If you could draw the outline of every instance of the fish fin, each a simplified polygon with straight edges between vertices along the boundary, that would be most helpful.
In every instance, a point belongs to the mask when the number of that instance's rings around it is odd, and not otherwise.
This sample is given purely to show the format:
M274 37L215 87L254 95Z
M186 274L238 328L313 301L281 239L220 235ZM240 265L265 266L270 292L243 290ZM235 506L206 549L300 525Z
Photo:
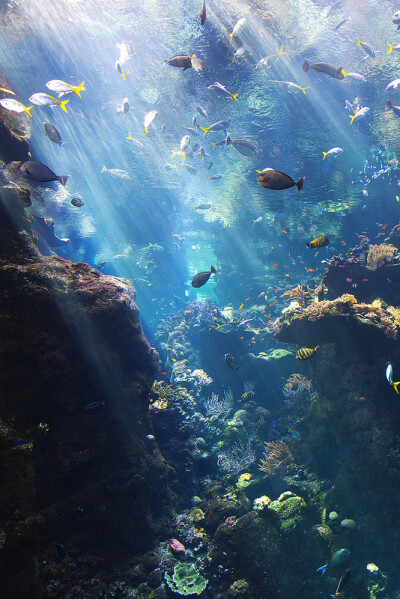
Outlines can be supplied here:
M204 159L204 156L202 156L201 161L202 163Z
M30 116L32 116L30 111L32 111L30 110L34 107L33 106L27 107L24 106L24 109L26 113Z
M283 55L287 54L287 53L283 51L283 46L282 44L278 53L279 55Z
M214 142L212 142L212 144L213 148L211 149L215 149L215 148L217 144Z
M81 98L80 92L83 91L85 91L84 82L83 80L80 85L75 87L72 87L73 91Z
M146 126L145 129L145 133L148 134L148 130Z
M355 119L355 118L357 114L356 112L354 115L349 115L349 116L351 120L350 124L352 124L354 119Z
M107 171L107 169L103 164L102 170L100 172L102 173Z
M192 207L194 212L195 211L197 210L197 207L195 206Z
M234 93L236 94L230 94L230 97L234 100L238 102L240 101L237 99L238 93Z
M229 36L230 40L230 43L232 43L233 39L233 34L232 32Z
M342 75L345 77L349 76L348 75L348 73L346 73L342 68L340 70Z
M393 387L397 394L399 394L398 386L400 385L400 381L398 382L393 382Z
M304 88L299 86L299 88L306 96L306 92L305 90L310 88L308 87L304 87Z
M323 152L323 159L324 161L327 155L327 153L325 152Z
M305 177L301 177L296 183L296 186L299 192L301 192L302 189L304 184Z
M391 108L392 104L390 100L391 99L388 99L385 105L385 110L387 110L387 109Z
M318 344L314 349L316 352L320 350L320 346Z
M204 131L203 135L204 135L208 132L209 128L206 128L199 126L200 129Z
M363 42L358 39L357 46L358 46L364 43L365 42Z
M310 248L311 244L310 242L306 242L307 249L308 248Z
M234 63L235 59L235 54L233 57L232 63Z
M218 272L217 271L214 266L211 266L210 270L212 274L213 272L214 274Z
M321 572L321 577L324 574L327 567L327 564L324 564L326 565L320 567L320 568L317 569L317 572Z
M387 54L390 54L393 50L394 49L392 45L388 42L389 47L389 51L388 49Z
M259 174L263 173L261 172L263 171L257 170L255 171Z
M65 176L61 176L57 177L57 180L64 186L66 186L67 181L69 177L69 175Z
M65 106L66 106L66 104L70 101L68 100L63 100L65 101L57 102L60 107L63 111L67 113L68 112Z
M177 167L175 163L173 166L173 169L174 167L176 171L177 169Z
M186 161L185 155L184 152L180 151L182 152L178 152L181 153L184 161Z
M121 74L124 81L126 80L125 72L123 68L121 68Z
M308 62L304 61L302 64L302 68L303 72L307 73L309 71L310 65Z

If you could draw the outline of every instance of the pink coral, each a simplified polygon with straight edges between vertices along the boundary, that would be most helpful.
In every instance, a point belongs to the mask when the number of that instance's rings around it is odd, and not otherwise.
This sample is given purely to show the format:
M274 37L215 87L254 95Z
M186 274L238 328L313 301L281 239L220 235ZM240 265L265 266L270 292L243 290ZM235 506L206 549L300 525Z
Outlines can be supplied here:
M180 542L176 539L172 539L170 546L171 550L176 553L183 553L183 555L186 551L185 546Z

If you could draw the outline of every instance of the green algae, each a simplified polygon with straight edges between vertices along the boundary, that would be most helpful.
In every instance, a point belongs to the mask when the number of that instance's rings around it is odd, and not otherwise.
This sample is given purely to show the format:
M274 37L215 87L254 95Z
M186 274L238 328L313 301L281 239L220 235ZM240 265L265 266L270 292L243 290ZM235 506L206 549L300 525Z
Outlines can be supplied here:
M165 579L170 589L174 592L183 595L201 594L209 581L202 576L201 576L193 565L187 562L179 562L175 565L173 574L171 577L166 571L165 575Z
M287 533L293 532L305 518L306 515L307 505L303 498L297 497L290 497L284 501L280 501L276 500L271 502L268 506L270 510L274 511L278 518L278 525L282 532Z

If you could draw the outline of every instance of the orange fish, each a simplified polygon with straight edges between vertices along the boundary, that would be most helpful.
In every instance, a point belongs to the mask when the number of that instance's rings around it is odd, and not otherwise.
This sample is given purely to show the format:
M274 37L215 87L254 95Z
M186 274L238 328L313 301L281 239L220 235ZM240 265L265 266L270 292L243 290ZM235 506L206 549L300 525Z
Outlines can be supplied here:
M305 272L314 272L315 269L309 268L305 270L307 271Z
M245 300L245 302L249 300L249 298L245 298L244 302Z
M364 396L362 396L358 398L358 401L365 401L367 398Z
M278 267L279 265L278 264L274 264L273 267L274 268Z
M243 340L244 339L243 335L242 338L241 336L239 340Z
M283 234L287 234L287 232L283 230L282 232Z
M190 314L191 312L191 310L186 310L185 309L184 314Z
M244 306L244 303L243 303L239 306L239 310L242 310Z
M271 318L272 314L269 314L267 317L267 319Z
M273 302L268 305L271 307L275 305L276 303L277 305L277 301Z
M289 274L285 274L285 277L289 277L290 275Z
M346 245L346 242L342 240L341 239L341 244L344 245Z
M361 280L363 281L361 282L366 282L369 280L366 278Z
M386 228L388 225L389 224L385 224L382 228L383 230L386 229Z
M265 295L265 291L261 292L257 297L263 297L261 296Z
M391 279L387 278L387 280L390 284L392 282Z

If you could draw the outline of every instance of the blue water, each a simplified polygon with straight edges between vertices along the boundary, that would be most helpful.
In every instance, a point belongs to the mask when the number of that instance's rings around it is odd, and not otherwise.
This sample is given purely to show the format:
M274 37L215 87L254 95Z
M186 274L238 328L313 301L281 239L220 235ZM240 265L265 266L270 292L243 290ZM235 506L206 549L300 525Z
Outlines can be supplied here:
M384 88L398 76L398 52L387 55L387 41L397 45L400 36L391 20L397 3L388 1L321 3L246 2L237 0L210 1L205 26L199 25L199 0L169 3L163 0L126 2L102 1L21 0L10 3L9 16L5 17L0 44L1 65L20 101L27 105L30 94L47 91L46 82L57 78L74 85L85 82L82 98L71 93L66 114L59 108L33 107L30 140L33 157L48 165L57 175L71 175L65 190L57 184L43 185L43 201L34 203L32 212L41 217L53 217L55 234L71 239L57 254L101 268L102 273L129 278L135 286L142 325L150 341L159 343L162 323L195 300L209 299L220 309L231 308L237 320L252 318L258 305L257 327L264 327L286 306L281 293L301 283L319 284L329 258L357 245L362 233L378 244L400 219L400 168L387 163L399 156L399 118L384 106L388 97L396 104L396 92L387 95ZM184 169L180 155L172 157L195 114L199 125L208 126L196 109L199 104L208 111L208 125L222 119L232 119L228 129L232 139L247 139L257 147L257 156L245 158L231 146L212 149L212 143L224 139L224 133L191 134L190 147L204 145L209 156L202 162L197 150L185 161L197 169L196 175ZM243 380L231 384L230 371L212 363L230 349L230 340L212 331L210 347L199 347L205 371L216 378L220 389L230 386L239 394ZM256 171L268 167L287 173L295 180L305 176L303 192L261 189ZM339 81L322 73L302 71L302 62L325 61L366 78L364 82L347 77ZM176 69L162 63L176 54L195 54L207 63L204 72ZM277 410L287 372L277 367L268 407ZM125 81L115 68L120 42L129 42L135 52L123 66L126 76ZM194 273L209 270L212 264L218 270L200 290L190 286ZM66 143L60 148L43 134L43 121L53 123ZM371 108L365 117L351 123L345 101ZM277 53L282 45L285 52L269 70L254 70L260 58ZM328 235L331 245L313 253L304 243L320 235ZM238 102L207 89L216 80L238 95ZM270 335L254 340L258 352L280 346ZM127 170L130 180L118 180L101 171L103 166ZM231 45L229 35L237 21L244 16L247 23ZM291 95L278 81L291 81L307 89ZM371 43L378 51L375 58L368 57L356 39ZM146 136L143 124L144 116L153 109L158 112ZM338 158L322 160L323 154L337 145L344 150ZM235 346L237 360L250 349L250 334L243 345ZM166 347L159 345L162 367L171 372ZM130 110L117 118L116 109L127 96ZM347 447L338 443L334 460L346 459ZM245 43L248 52L233 61L233 52ZM69 201L77 194L84 202L83 208L74 208ZM319 471L334 479L337 463ZM201 203L212 203L210 211L192 210ZM333 29L344 17L352 17L337 32ZM143 149L126 139L129 134L143 144ZM207 178L219 172L224 177L216 182ZM165 170L164 163L176 164L177 170ZM347 292L358 295L350 280ZM258 374L249 367L246 379ZM137 264L153 261L147 270ZM159 244L163 249L154 250L148 244ZM205 171L211 160L215 163L209 172ZM266 384L257 380L258 390Z

